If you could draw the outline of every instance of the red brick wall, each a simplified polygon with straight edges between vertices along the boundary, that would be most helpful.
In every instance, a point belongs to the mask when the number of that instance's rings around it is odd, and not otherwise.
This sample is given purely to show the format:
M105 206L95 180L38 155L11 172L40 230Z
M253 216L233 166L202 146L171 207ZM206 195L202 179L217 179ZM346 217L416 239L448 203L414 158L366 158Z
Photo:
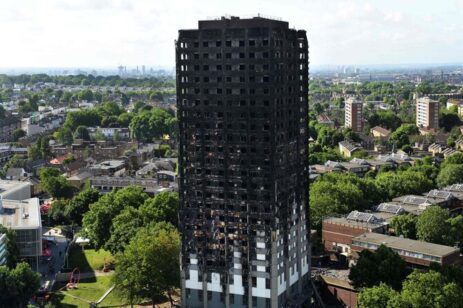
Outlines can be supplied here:
M338 243L350 246L352 242L352 238L368 232L367 229L360 226L357 227L334 224L327 222L323 222L322 231L322 241L327 251L331 251L333 243Z
M348 289L344 289L336 286L329 285L325 285L325 289L329 292L341 302L349 308L353 308L357 307L357 299L358 293L354 291Z

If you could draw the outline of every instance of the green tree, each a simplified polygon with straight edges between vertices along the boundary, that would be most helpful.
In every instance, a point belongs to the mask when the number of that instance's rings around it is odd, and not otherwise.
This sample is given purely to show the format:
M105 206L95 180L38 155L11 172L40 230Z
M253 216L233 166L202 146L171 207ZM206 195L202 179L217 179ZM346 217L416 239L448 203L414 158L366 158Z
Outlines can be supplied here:
M380 126L388 129L393 130L397 129L402 123L401 119L396 115L396 113L391 110L386 110L388 111L379 111L374 113L368 118L368 122L370 126L371 127Z
M449 225L446 223L449 218L449 214L447 210L436 206L432 206L427 209L419 216L416 224L417 236L418 239L424 241L439 244L446 245L446 237L449 233Z
M439 126L443 128L446 132L450 132L454 127L459 126L462 124L462 123L458 115L458 113L448 112L443 112L439 120Z
M48 217L53 220L54 223L59 224L66 224L69 222L65 214L65 210L68 204L68 200L55 200L52 205L48 212Z
M92 91L88 89L87 89L80 91L77 96L79 100L84 100L89 102L94 100L94 95Z
M180 279L179 253L180 240L179 235L173 226L168 227L168 224L156 224L146 228L141 229L126 248L124 254L118 254L116 257L116 270L113 279L119 294L128 300L132 305L139 300L146 298L151 299L153 306L160 297L167 292L172 304L171 292L177 287Z
M358 296L358 302L357 308L388 308L388 302L399 293L386 284L380 283L381 284L368 288L362 289Z
M454 184L461 183L463 182L463 163L462 165L458 164L445 164L440 170L436 180L437 181L437 185L442 188L443 187Z
M147 199L144 203L140 208L140 212L146 224L150 223L151 221L156 222L168 222L175 226L179 225L178 224L178 214L179 200L178 193L174 192L163 192L158 194L153 198Z
M424 174L420 172L406 170L404 171L384 172L380 172L377 176L375 182L380 192L384 197L386 199L391 199L402 195L409 194L421 194L430 190L434 187L433 182Z
M451 308L460 308L463 301L463 291L455 282L448 282L444 276L438 272L433 271L425 272L415 271L407 277L403 284L403 289L397 301L396 302L401 303L401 307L422 308L420 307ZM391 304L390 307L394 307Z
M72 197L74 193L75 189L63 176L61 176L58 170L53 168L44 167L40 169L40 180L43 190L50 194L54 198L59 198L57 199L63 198L68 199Z
M100 195L98 191L92 188L88 188L83 190L71 200L65 208L64 213L65 216L68 220L77 225L81 225L83 216L89 209L90 204L94 203L98 201L100 197Z
M137 209L144 203L148 196L140 187L130 186L117 191L113 191L104 195L96 202L90 205L89 210L84 215L82 220L84 233L91 241L94 245L96 249L102 248L109 239L111 235L110 233L113 219L127 207L132 207Z
M19 128L17 129L13 132L13 139L15 142L19 140L21 138L25 136L26 136L26 132L23 130Z
M70 128L68 127L63 127L57 131L53 134L54 138L60 142L65 145L70 145L73 143L74 137L73 139L73 134Z
M402 282L409 272L405 261L395 252L391 249L383 245L382 245L374 252L364 250L359 254L359 258L356 265L353 266L349 274L349 278L354 286L357 288L366 287L370 287L384 283L396 290L401 290Z
M408 214L404 215L398 215L393 218L390 225L393 228L396 235L399 236L401 235L405 237L405 238L416 239L416 227L417 217L411 214Z
M27 263L20 263L13 269L9 269L5 266L0 266L0 291L0 302L3 307L26 307L29 301L40 286L40 275L32 270Z
M418 128L413 124L403 124L398 128L391 134L390 141L393 144L395 144L396 148L401 148L406 145L410 145L410 138L409 140L410 135L415 135L419 133Z
M100 115L96 112L92 110L81 110L74 112L68 112L66 115L66 119L63 126L68 128L72 131L75 131L78 126L84 126L88 127L99 126L101 123L101 119Z
M131 207L127 207L119 214L113 219L112 224L110 230L110 236L107 242L105 243L104 248L109 251L114 255L120 252L123 252L125 248L129 243L131 239L135 237L137 233L144 224L143 222L144 218L137 209Z
M88 130L86 126L85 126L82 125L77 127L73 135L74 139L82 139L88 141L90 140L90 136Z
M317 179L310 187L309 199L310 198L311 221L314 227L320 227L323 217L338 214L345 214L353 210L362 210L370 207L381 201L378 191L373 181L369 179L362 179L352 174L342 173L329 173Z

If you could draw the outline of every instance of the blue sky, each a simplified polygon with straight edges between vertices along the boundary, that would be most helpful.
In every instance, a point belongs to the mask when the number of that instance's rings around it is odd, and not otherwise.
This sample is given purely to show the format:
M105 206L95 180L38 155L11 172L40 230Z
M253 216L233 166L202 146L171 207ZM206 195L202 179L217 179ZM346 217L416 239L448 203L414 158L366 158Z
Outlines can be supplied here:
M226 14L246 16L261 14L279 17L290 22L291 26L307 30L310 44L310 61L312 65L431 63L448 63L463 62L463 0L264 0L235 0L231 1L215 0L0 0L0 67L115 67L121 64L129 66L141 65L170 67L174 65L174 43L178 29L197 27L197 20Z

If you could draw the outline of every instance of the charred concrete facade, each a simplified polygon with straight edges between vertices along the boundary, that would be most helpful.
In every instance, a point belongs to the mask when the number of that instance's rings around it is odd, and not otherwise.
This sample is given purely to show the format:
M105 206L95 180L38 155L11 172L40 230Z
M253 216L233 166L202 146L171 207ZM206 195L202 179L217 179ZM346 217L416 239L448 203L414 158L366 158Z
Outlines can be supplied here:
M182 307L302 307L309 295L309 271L310 250L307 205L308 186L307 123L308 45L305 31L290 30L287 22L258 17L247 19L233 17L199 22L198 30L180 30L176 45L177 97L180 137L179 162L180 226L182 237L181 259L182 271Z

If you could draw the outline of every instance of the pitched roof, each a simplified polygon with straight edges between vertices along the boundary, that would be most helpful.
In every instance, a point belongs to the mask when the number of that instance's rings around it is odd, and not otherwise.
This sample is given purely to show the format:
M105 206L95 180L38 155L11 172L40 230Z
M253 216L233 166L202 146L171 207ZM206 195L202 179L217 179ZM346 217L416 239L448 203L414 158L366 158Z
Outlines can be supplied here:
M370 131L372 132L375 131L383 135L387 136L391 134L391 131L385 128L378 126L373 127Z

